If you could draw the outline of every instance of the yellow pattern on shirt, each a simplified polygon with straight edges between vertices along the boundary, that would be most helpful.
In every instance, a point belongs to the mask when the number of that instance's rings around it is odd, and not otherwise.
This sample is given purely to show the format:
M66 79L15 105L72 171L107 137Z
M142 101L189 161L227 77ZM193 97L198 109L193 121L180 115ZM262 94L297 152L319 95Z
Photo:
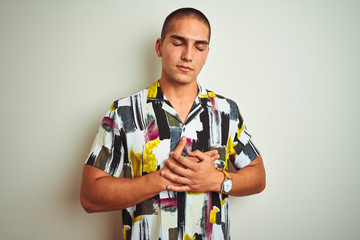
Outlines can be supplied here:
M159 139L155 139L146 143L144 151L144 157L143 172L151 173L157 170L157 162L154 152L153 154L153 149L154 149L159 145L160 141Z
M132 147L129 153L130 163L131 161L132 173L134 178L137 177L142 176L142 153L135 153Z
M188 232L186 232L186 234L184 236L184 240L195 240L196 238L196 236L192 237L191 238Z
M210 222L213 224L217 223L216 222L216 215L219 211L219 209L215 207L215 208L211 210L210 217Z

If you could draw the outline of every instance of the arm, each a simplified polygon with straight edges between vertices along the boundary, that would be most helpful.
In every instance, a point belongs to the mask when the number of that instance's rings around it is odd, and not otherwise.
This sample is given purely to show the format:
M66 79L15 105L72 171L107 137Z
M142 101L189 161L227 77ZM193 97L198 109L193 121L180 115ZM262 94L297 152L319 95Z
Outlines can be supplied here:
M132 206L149 199L155 196L165 189L167 185L180 186L181 184L173 182L161 176L159 172L169 173L170 171L166 166L162 169L146 175L135 178L121 178L114 177L107 173L95 167L88 165L84 165L81 187L80 194L80 200L83 207L87 212L99 212L115 210L120 210ZM182 138L175 149L174 152L180 155L186 143L186 138ZM218 158L216 151L210 151L205 153L203 153L215 160ZM196 162L199 160L194 157L192 160Z
M233 185L229 195L238 196L243 196L255 194L262 192L265 188L266 184L266 176L262 158L260 154L256 159L253 160L250 164L234 173L230 173L232 179Z
M180 192L186 191L197 192L207 192L209 191L220 192L221 186L224 179L224 174L216 170L212 165L212 160L203 153L199 151L196 151L188 155L199 158L201 161L199 164L192 162L176 153L172 153L170 158L165 162L171 172L161 172L161 175L173 182L181 184L183 186L175 186L171 185L167 186L167 189ZM234 173L230 173L233 182L233 186L229 194L235 196L244 196L259 193L265 188L265 172L261 156L260 155L247 166ZM186 167L185 169L178 166L177 162Z
M84 165L80 195L81 204L87 212L98 212L125 209L130 206L135 205L156 195L160 192L166 189L166 183L165 179L161 177L158 171L136 178L116 178L97 168L89 165Z
M134 178L121 178L114 177L100 169L89 165L84 165L82 179L80 194L80 200L83 207L87 212L99 212L123 209L132 206L149 199L158 194L162 191L166 190L166 186L170 184L177 186L179 185L170 181L160 176L160 170L146 175ZM174 151L179 154L181 153L187 141L180 141ZM162 171L167 172L170 170L165 166Z

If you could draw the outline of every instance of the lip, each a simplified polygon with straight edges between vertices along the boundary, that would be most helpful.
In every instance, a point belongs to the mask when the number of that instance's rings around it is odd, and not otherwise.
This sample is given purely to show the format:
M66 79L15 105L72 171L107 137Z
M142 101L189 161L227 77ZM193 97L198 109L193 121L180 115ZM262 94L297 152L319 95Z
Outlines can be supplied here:
M176 67L182 71L186 72L194 70L191 68L191 67L183 65L176 65Z

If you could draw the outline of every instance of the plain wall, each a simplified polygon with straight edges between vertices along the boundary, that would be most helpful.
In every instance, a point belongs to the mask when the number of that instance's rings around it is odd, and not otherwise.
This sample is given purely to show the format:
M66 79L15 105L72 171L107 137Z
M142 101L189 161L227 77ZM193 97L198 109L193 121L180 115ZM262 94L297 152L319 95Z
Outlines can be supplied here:
M82 169L101 120L113 100L130 95L148 86L160 77L160 59L156 57L154 46L164 19L172 11L180 7L189 6L201 9L210 19L213 29L208 61L199 77L200 84L236 101L257 146L262 153L267 173L267 188L259 195L231 199L231 231L233 239L269 240L288 239L359 239L360 206L360 155L358 150L360 111L359 103L360 51L360 1L309 0L297 1L276 0L232 1L187 0L181 1L117 1L113 0L91 1L72 0L62 1L0 1L0 46L1 162L0 239L121 239L121 212L87 214L80 205L79 192Z

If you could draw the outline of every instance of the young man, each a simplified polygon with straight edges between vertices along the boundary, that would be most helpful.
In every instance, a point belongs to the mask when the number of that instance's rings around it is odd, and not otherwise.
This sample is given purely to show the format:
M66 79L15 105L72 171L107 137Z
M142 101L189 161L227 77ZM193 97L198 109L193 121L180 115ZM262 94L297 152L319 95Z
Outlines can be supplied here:
M240 114L235 103L201 87L197 82L197 77L206 61L208 53L211 32L208 20L200 11L190 8L184 8L171 13L165 20L161 36L156 42L156 53L162 60L161 78L148 88L132 96L115 101L104 118L91 150L89 157L84 167L81 191L81 202L86 211L93 212L116 210L123 209L123 223L124 239L229 239L228 195L243 196L261 192L265 186L265 173L261 157L251 141ZM233 173L228 172L229 163L233 165L237 171Z

